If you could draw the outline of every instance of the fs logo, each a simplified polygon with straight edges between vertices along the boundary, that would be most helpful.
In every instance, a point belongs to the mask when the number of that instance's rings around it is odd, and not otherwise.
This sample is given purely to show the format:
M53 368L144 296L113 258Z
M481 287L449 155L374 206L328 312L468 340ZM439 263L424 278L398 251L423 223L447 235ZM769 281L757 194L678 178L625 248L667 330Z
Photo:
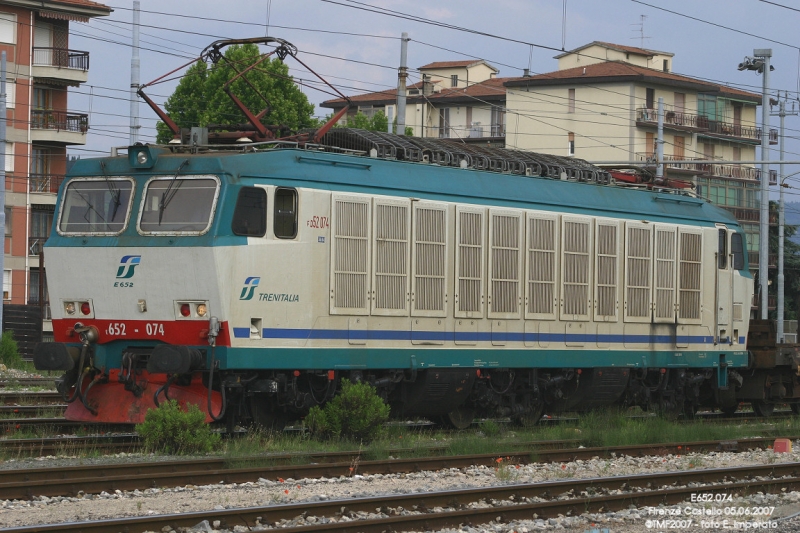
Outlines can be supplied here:
M127 279L133 277L135 267L140 264L141 255L128 255L121 258L120 265L117 271L116 278L121 279Z
M253 298L255 289L259 284L260 277L249 277L245 280L240 297L240 300L249 300Z

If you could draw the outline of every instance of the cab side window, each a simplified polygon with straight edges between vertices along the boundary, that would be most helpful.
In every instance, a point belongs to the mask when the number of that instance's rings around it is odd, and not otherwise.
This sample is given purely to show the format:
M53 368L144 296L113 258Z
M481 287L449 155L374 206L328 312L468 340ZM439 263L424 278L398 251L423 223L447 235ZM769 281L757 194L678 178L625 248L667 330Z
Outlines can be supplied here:
M718 268L723 269L727 268L727 231L724 229L718 229Z
M736 270L742 270L745 268L744 251L744 245L743 238L741 233L733 233L731 236L731 250L733 257L733 268Z
M267 199L267 195L265 190L257 187L243 187L239 192L233 217L232 224L232 230L234 234L253 237L263 237L266 233Z
M274 233L277 238L288 239L296 237L298 228L298 204L297 191L292 188L284 188L280 187L275 190L274 205Z

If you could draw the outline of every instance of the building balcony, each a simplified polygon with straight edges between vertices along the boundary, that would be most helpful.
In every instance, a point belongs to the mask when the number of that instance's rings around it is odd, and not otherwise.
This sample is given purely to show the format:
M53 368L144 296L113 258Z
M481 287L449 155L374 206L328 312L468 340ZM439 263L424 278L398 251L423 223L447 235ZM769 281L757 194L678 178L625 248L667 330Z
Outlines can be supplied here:
M668 129L700 133L706 136L747 142L751 144L760 144L762 132L761 128L754 127L720 121L711 120L707 117L666 108L664 119L664 127ZM640 126L657 126L658 118L657 110L644 107L637 110L636 123ZM770 145L778 143L778 129L769 129L769 141Z
M676 163L673 161L702 161L702 158L690 158L681 156L669 155L663 155L663 161L666 169L670 171L687 173L692 174L707 174L709 169L710 165L699 163ZM636 153L635 155L637 160L647 163L649 167L655 168L657 164L656 155L651 153Z
M32 110L31 115L31 138L33 142L41 142L65 145L81 145L86 143L86 133L88 129L88 115L61 111L47 110Z
M471 126L451 126L447 128L437 128L439 138L449 138L462 139L466 141L477 139L496 139L505 137L505 125L501 124L491 125L483 125L476 123Z
M58 192L59 188L65 177L64 175L46 174L36 174L32 173L29 177L29 192L34 193L47 193L54 194Z
M57 48L34 47L31 73L34 78L57 80L73 85L87 82L88 77L89 61L89 52Z
M38 256L43 251L43 247L48 237L29 237L28 242L29 256Z

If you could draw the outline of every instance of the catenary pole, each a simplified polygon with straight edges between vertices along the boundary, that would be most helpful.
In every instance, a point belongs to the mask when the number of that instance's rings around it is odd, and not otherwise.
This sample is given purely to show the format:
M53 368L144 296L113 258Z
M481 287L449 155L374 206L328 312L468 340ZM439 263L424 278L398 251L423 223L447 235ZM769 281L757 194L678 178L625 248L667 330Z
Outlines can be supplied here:
M760 300L760 318L766 320L768 316L768 285L769 271L768 260L769 196L769 132L768 128L769 110L769 97L768 92L769 84L770 60L772 53L772 49L754 49L754 56L763 60L763 79L762 98L761 153L762 163L760 185L760 209L759 234L760 238L759 247L759 283L761 295Z
M409 39L407 33L403 32L401 36L401 58L400 67L398 71L397 111L397 124L395 132L398 135L405 135L406 107L406 103L407 67L407 47Z
M140 14L140 0L134 0L133 5L133 37L132 48L131 71L130 100L130 127L129 144L134 145L138 140L138 132L140 128L139 121L139 112L137 92L140 84L140 67L139 44Z
M0 54L0 236L5 236L5 228L6 224L5 215L5 188L6 174L5 175L7 143L6 145L7 125L6 62L6 50ZM0 272L3 272L4 278L4 284L3 291L5 288L4 253L0 253ZM0 304L0 334L3 330L3 306Z

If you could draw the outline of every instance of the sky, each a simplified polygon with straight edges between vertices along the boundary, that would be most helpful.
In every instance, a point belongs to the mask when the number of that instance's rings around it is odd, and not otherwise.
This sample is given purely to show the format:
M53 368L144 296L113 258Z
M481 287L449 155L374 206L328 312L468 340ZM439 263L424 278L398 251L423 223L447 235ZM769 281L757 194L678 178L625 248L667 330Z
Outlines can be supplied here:
M196 57L213 41L224 38L277 37L296 45L301 60L347 95L396 88L401 32L408 32L409 83L419 81L421 75L415 69L430 62L480 58L499 68L501 77L520 76L527 67L535 74L558 70L555 56L596 40L674 53L673 72L761 93L763 80L756 72L737 70L738 64L756 48L771 48L774 70L769 77L771 95L788 93L787 110L799 109L800 65L800 3L795 0L644 0L426 0L214 0L141 0L140 31L141 83L150 82ZM110 16L95 18L87 23L71 23L71 49L91 52L88 83L69 92L69 111L90 114L87 145L70 148L69 154L87 158L107 154L112 146L127 146L129 137L129 89L131 81L132 0L112 0L105 3L114 10ZM800 116L786 116L786 160L800 161ZM156 116L144 103L139 104L141 142L154 141ZM146 92L161 104L173 91L177 80L150 87ZM332 96L304 87L304 91L315 106ZM295 78L307 79L311 75L290 59L286 59ZM786 180L796 188L787 200L800 200L800 174ZM800 165L786 165L785 175L800 171ZM324 116L331 110L316 107L315 115ZM779 158L777 145L770 152L771 161ZM770 127L778 128L779 117L770 117Z

